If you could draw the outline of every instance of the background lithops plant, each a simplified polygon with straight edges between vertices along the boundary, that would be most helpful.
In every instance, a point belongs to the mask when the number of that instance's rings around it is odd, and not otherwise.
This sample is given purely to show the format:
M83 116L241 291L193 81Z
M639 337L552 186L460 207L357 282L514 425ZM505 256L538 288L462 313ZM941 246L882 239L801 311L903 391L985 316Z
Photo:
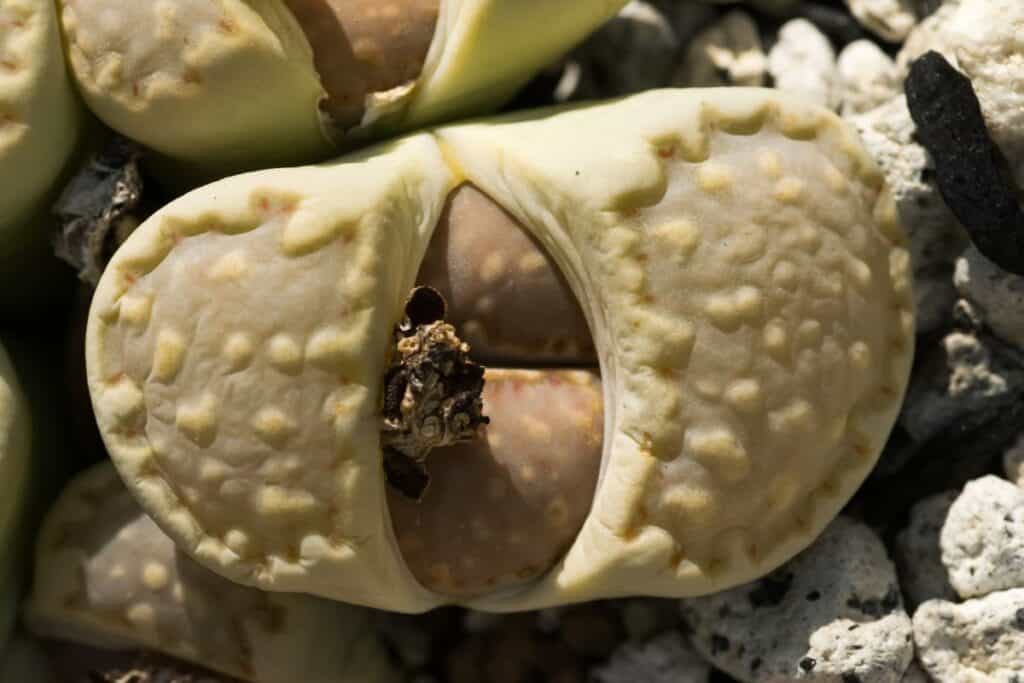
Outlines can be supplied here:
M451 117L485 112L506 100L536 72L613 14L626 0L588 0L581 2L482 0L225 0L214 4L203 0L181 0L125 4L117 0L62 0L59 4L72 70L88 105L111 128L154 149L174 162L173 185L189 184L190 172L206 178L232 171L323 159L341 145Z
M370 624L367 610L306 596L266 593L233 584L194 563L142 512L109 463L101 463L74 478L50 513L39 536L34 586L26 611L27 622L37 634L117 649L150 648L248 681L278 683L286 681L384 683L398 680Z
M456 601L489 610L515 610L627 594L682 596L711 592L760 576L805 547L836 513L871 469L894 420L909 372L914 328L908 251L882 177L848 126L826 111L764 89L655 91L608 104L434 130L324 166L270 170L217 182L178 199L145 222L115 254L96 291L86 336L89 382L101 432L121 475L157 523L202 564L234 580L273 590L300 591L404 612ZM479 406L467 399L455 407L441 391L467 350L453 327L405 306L423 264L443 262L433 235L460 233L454 195L467 183L531 237L507 277L550 266L575 298L593 338L559 346L558 364L600 362L602 407L593 376L537 371L535 385L514 381L515 370L490 370L482 402L491 424L467 431ZM477 322L481 348L488 339L481 316L494 316L508 329L536 327L528 316L505 325L500 291L488 307L464 288L487 286L488 274L506 267L449 239L448 269L466 268L476 276L450 279L452 301L475 300L477 311L448 311L449 319ZM402 416L425 415L418 433L472 438L463 456L420 460L390 429L382 437L382 409L397 405ZM412 510L384 480L389 448L407 458L402 474L426 473L432 481ZM445 361L412 367L400 392L389 381L394 362L429 346ZM487 351L510 368L531 364L530 334ZM536 305L572 308L553 286ZM431 499L451 477L462 477L456 496ZM504 230L490 207L489 230ZM519 533L526 551L510 552Z
M53 287L53 280L64 273L53 259L49 246L48 204L58 180L76 147L81 125L81 111L68 78L53 4L47 0L1 0L0 5L0 178L0 295L0 313L9 318L15 312L22 314L37 307Z
M21 583L20 573L24 564L21 549L24 539L25 509L30 493L30 461L31 436L30 417L14 369L4 348L0 345L0 479L5 494L0 497L0 595L0 654L4 650L15 616L16 603Z

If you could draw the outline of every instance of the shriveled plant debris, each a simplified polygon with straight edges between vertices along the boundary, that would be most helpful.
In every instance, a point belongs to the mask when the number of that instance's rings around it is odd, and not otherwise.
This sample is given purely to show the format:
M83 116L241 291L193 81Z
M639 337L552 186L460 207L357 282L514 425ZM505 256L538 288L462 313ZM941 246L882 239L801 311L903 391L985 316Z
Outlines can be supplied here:
M59 225L52 237L55 254L74 268L80 280L95 287L107 263L117 248L146 217L143 202L144 182L141 167L142 151L136 144L118 135L101 151L89 159L67 185L52 209Z
M219 683L216 679L205 677L198 677L191 674L184 674L164 668L145 668L122 672L90 672L86 683Z
M429 483L425 460L432 449L472 440L489 420L482 413L482 394L484 383L484 367L469 359L469 345L459 339L453 326L443 321L447 306L442 296L431 287L416 287L406 305L404 319L396 326L394 337L396 352L384 378L382 444L384 448L384 467L388 482L406 497L420 501Z
M958 71L938 52L930 50L912 63L905 85L908 106L917 129L917 138L934 159L936 183L946 203L960 222L966 228L978 250L1004 270L1024 275L1024 209L1021 204L1021 192L1016 186L1005 159L990 137L977 96L969 79Z
M80 683L232 683L237 680L220 674L215 675L206 673L195 667L180 663L168 658L148 653L141 653L133 657L125 658L123 666L106 666L91 669L80 679Z

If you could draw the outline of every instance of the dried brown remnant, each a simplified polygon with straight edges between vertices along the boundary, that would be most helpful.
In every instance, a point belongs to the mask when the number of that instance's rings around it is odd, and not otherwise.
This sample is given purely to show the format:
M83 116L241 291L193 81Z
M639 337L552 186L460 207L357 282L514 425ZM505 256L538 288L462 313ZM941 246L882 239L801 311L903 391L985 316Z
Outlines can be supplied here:
M484 383L484 368L469 359L469 346L458 338L453 326L444 322L445 302L435 290L421 286L413 292L406 306L406 315L395 331L396 355L385 376L382 441L385 451L385 469L389 482L402 494L413 499L420 499L429 482L425 462L431 450L471 440L489 420L482 413L482 395Z
M58 228L53 237L54 253L77 271L79 279L92 287L96 286L108 261L116 250L140 224L149 212L144 203L144 183L141 167L142 151L138 146L124 138L117 136L98 153L89 159L67 185L54 206L53 211L58 220Z
M216 679L205 676L199 676L188 673L184 673L161 667L135 668L129 671L115 671L99 672L93 671L88 674L88 683L220 683L225 679Z
M315 66L328 96L321 106L339 128L343 130L358 124L363 116L365 96L407 84L419 76L435 32L439 9L439 0L286 0L287 5L303 29L313 50Z
M167 656L151 652L106 650L68 641L42 640L42 644L52 671L56 680L77 683L241 683L238 679L219 673L215 674L199 667Z

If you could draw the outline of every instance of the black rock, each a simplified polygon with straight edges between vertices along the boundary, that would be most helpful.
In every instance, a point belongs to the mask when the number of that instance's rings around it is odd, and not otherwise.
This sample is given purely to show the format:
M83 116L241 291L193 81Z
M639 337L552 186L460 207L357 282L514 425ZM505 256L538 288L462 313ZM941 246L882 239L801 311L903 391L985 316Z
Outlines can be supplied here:
M960 328L939 339L919 344L915 367L901 414L875 470L847 507L846 512L860 517L888 536L905 526L910 508L917 500L942 491L960 488L965 482L998 470L1000 455L1017 436L1024 421L1024 354L981 329Z
M1006 161L990 138L977 97L969 80L949 64L941 54L930 50L912 63L905 84L908 105L917 129L917 138L934 159L937 185L946 203L966 229L980 252L1005 270L1024 275L1024 210L1020 203L1021 191L1016 187Z

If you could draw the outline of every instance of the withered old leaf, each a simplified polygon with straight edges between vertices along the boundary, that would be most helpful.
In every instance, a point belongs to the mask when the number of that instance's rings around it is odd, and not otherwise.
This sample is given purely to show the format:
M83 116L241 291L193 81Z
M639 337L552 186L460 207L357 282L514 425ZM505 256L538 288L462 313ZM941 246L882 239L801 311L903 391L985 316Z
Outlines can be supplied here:
M395 329L395 354L384 378L382 416L382 443L385 452L384 467L388 482L406 497L420 500L429 482L425 461L431 449L472 440L489 420L482 413L482 394L484 383L484 367L469 359L469 346L459 339L453 326L442 321L447 305L438 292L430 287L418 287L412 292L405 309L405 316Z

